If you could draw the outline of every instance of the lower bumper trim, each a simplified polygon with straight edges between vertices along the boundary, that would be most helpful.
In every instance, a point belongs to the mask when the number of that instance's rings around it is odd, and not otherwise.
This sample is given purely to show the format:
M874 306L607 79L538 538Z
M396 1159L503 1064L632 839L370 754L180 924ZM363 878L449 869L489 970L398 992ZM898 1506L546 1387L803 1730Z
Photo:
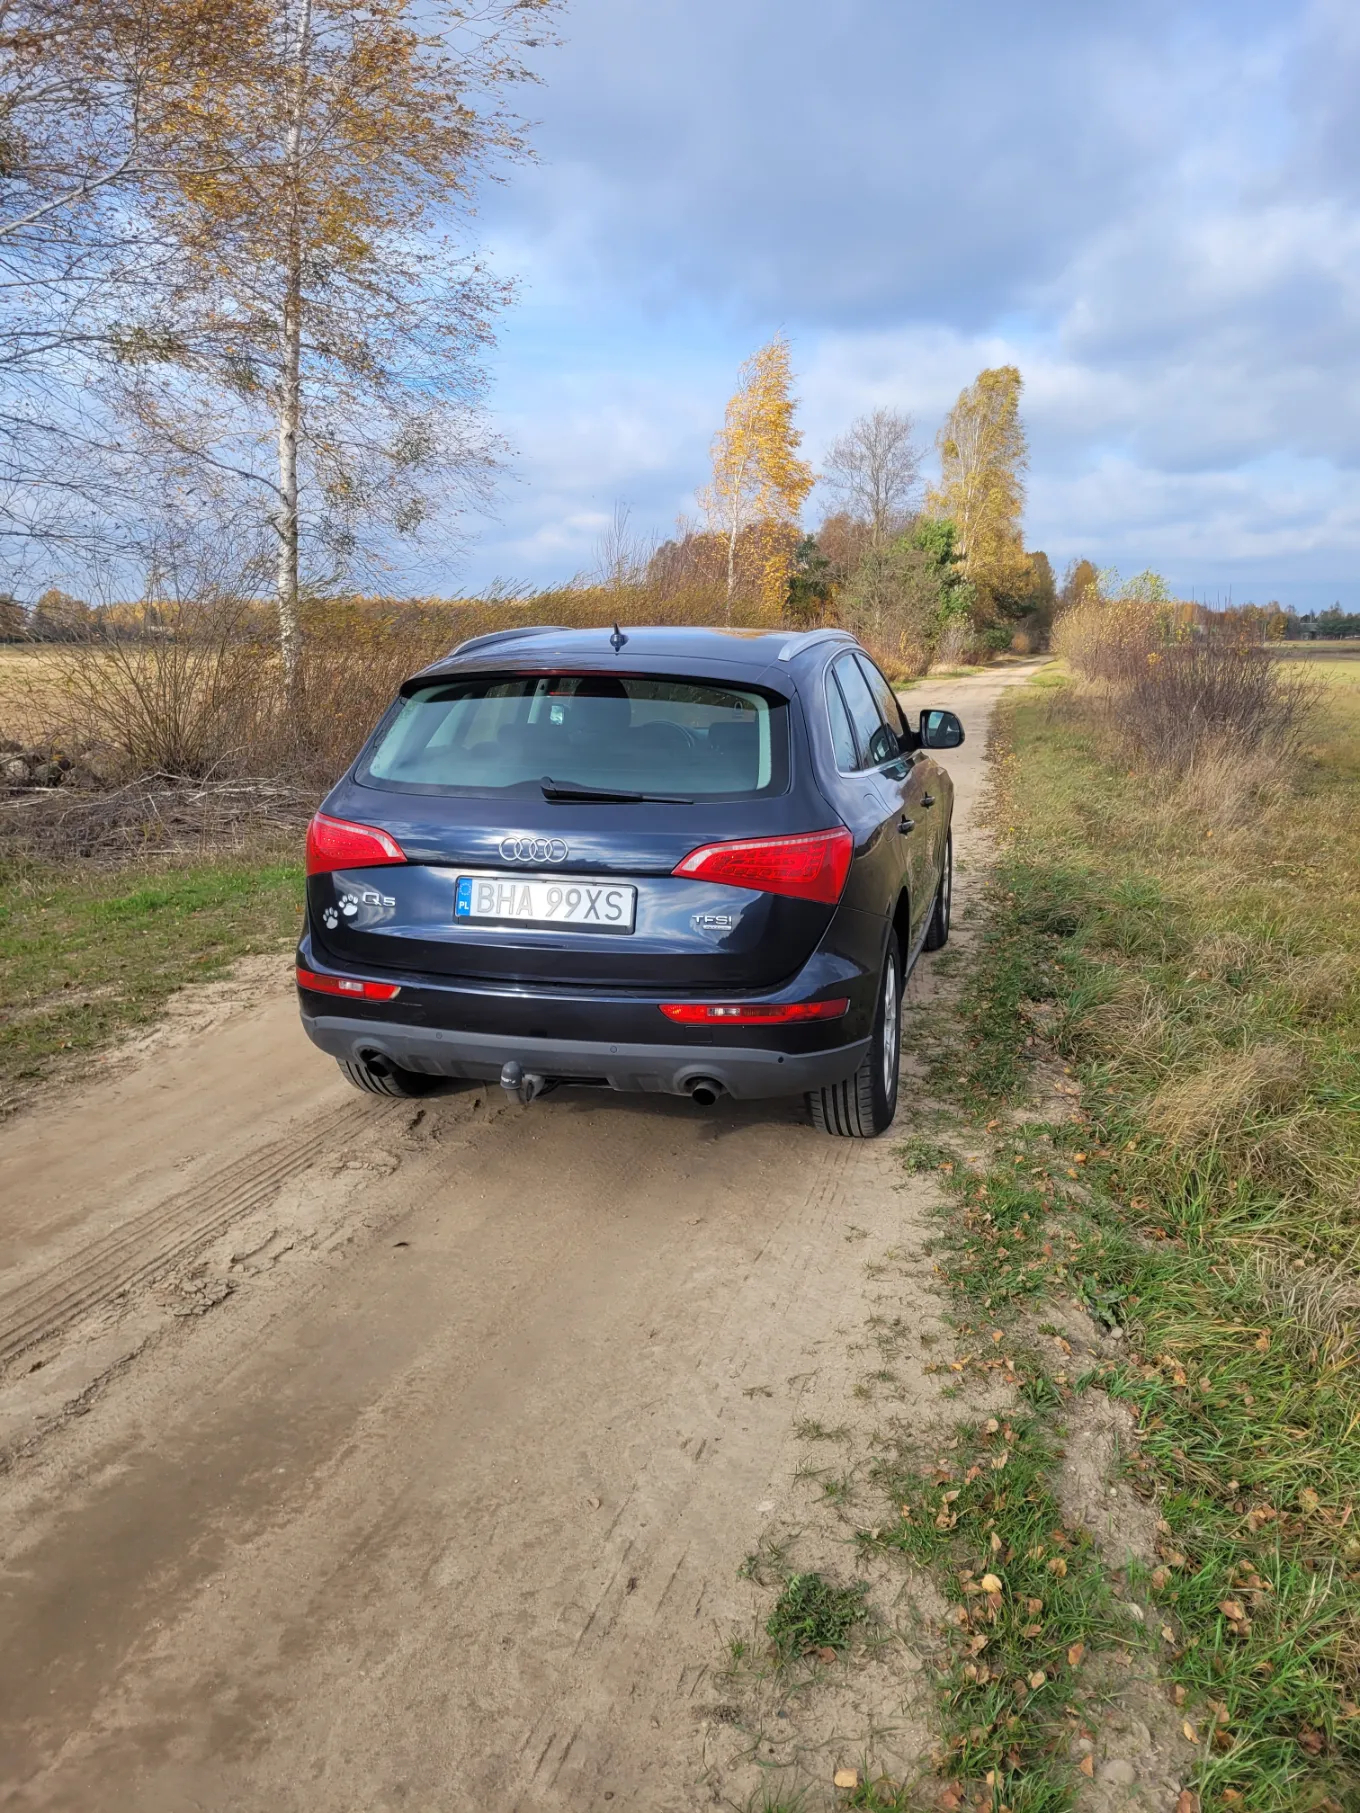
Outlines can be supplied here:
M303 1027L315 1045L336 1058L358 1061L377 1054L399 1068L425 1074L498 1082L507 1061L550 1079L590 1081L620 1090L690 1095L694 1083L704 1078L717 1082L735 1099L757 1099L797 1094L844 1080L858 1069L868 1047L867 1040L813 1053L787 1053L758 1048L566 1041L407 1026L387 1022L303 1013Z

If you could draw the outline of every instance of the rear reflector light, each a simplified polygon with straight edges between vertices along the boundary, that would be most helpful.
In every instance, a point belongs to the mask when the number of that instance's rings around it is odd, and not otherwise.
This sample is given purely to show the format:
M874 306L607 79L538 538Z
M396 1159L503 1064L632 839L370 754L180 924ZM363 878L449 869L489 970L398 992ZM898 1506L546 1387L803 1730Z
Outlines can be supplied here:
M315 973L298 965L295 978L299 987L332 995L369 1000L388 1001L399 995L400 986L334 975Z
M340 869L366 867L406 862L405 853L393 838L381 829L331 818L317 812L308 826L306 845L306 871L308 875L331 872Z
M757 891L834 904L840 899L854 850L851 831L842 827L808 835L750 840L706 845L690 853L675 867L673 874Z
M777 1004L709 1003L684 1003L662 1004L661 1011L671 1020L684 1024L724 1022L731 1024L777 1024L834 1019L843 1016L849 1008L848 998L820 1001Z

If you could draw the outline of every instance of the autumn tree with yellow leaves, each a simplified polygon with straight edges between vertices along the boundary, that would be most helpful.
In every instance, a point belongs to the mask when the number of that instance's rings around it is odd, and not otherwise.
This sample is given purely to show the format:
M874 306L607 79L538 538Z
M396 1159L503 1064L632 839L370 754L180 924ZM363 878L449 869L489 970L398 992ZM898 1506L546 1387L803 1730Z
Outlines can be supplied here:
M987 368L959 396L936 437L941 466L940 482L927 495L927 510L933 515L953 522L965 577L976 587L981 607L990 614L1003 617L1022 614L1035 580L1022 540L1021 523L1025 499L1024 476L1028 466L1028 447L1018 408L1024 382L1017 367Z
M259 497L276 549L276 592L283 663L290 681L298 671L302 553L310 546L312 574L324 580L351 563L367 526L405 535L418 531L449 484L475 487L489 457L473 408L481 386L480 355L506 289L460 248L452 230L470 210L479 180L526 149L521 128L502 100L509 86L532 78L524 60L560 0L179 0L186 29L194 14L212 37L173 109L156 124L178 147L168 175L145 198L165 250L166 279L155 306L127 330L119 351L128 400L149 446L168 451L198 486Z
M723 538L726 556L726 596L729 615L739 585L739 551L754 548L760 571L752 577L760 605L767 614L777 615L783 604L798 533L798 515L816 479L812 467L797 456L803 434L795 427L789 342L779 333L742 365L737 389L727 405L724 424L712 443L712 478L698 497L711 532Z

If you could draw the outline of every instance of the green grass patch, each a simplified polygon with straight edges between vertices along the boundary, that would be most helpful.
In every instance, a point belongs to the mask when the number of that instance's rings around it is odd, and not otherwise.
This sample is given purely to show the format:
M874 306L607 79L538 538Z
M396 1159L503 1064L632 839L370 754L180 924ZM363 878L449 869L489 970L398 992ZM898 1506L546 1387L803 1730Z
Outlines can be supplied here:
M795 1573L785 1581L765 1628L782 1662L823 1651L844 1651L854 1627L865 1619L865 1584L856 1582L845 1588L836 1585L817 1572Z
M287 946L300 924L302 876L298 862L233 857L157 867L79 869L74 865L5 864L0 878L0 1102L43 1078L58 1061L93 1052L118 1034L153 1019L172 992L191 981L218 978L240 956Z
M1102 756L1099 722L1061 689L1021 691L1004 710L998 815L1003 844L982 945L965 990L963 1035L938 1077L969 1117L998 1119L1062 1067L1080 1098L1075 1116L1007 1135L981 1172L922 1148L913 1158L940 1173L954 1204L942 1269L971 1299L994 1308L1066 1295L1123 1337L1122 1356L1094 1381L1132 1406L1139 1430L1138 1485L1159 1492L1166 1531L1162 1562L1141 1584L1172 1632L1162 1663L1201 1742L1195 1781L1206 1808L1308 1809L1360 1805L1360 1381L1360 986L1360 825L1353 807L1360 770L1360 692L1348 684L1331 692L1306 765L1291 781L1267 774L1236 801L1157 781Z

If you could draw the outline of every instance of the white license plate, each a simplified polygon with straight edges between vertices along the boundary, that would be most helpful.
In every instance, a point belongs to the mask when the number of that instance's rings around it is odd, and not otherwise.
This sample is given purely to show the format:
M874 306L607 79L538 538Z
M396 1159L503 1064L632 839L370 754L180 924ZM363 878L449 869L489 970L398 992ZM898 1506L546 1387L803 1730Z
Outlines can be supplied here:
M454 916L456 921L477 920L531 926L563 925L632 934L635 920L637 887L587 878L512 877L502 874L461 874L456 879Z

